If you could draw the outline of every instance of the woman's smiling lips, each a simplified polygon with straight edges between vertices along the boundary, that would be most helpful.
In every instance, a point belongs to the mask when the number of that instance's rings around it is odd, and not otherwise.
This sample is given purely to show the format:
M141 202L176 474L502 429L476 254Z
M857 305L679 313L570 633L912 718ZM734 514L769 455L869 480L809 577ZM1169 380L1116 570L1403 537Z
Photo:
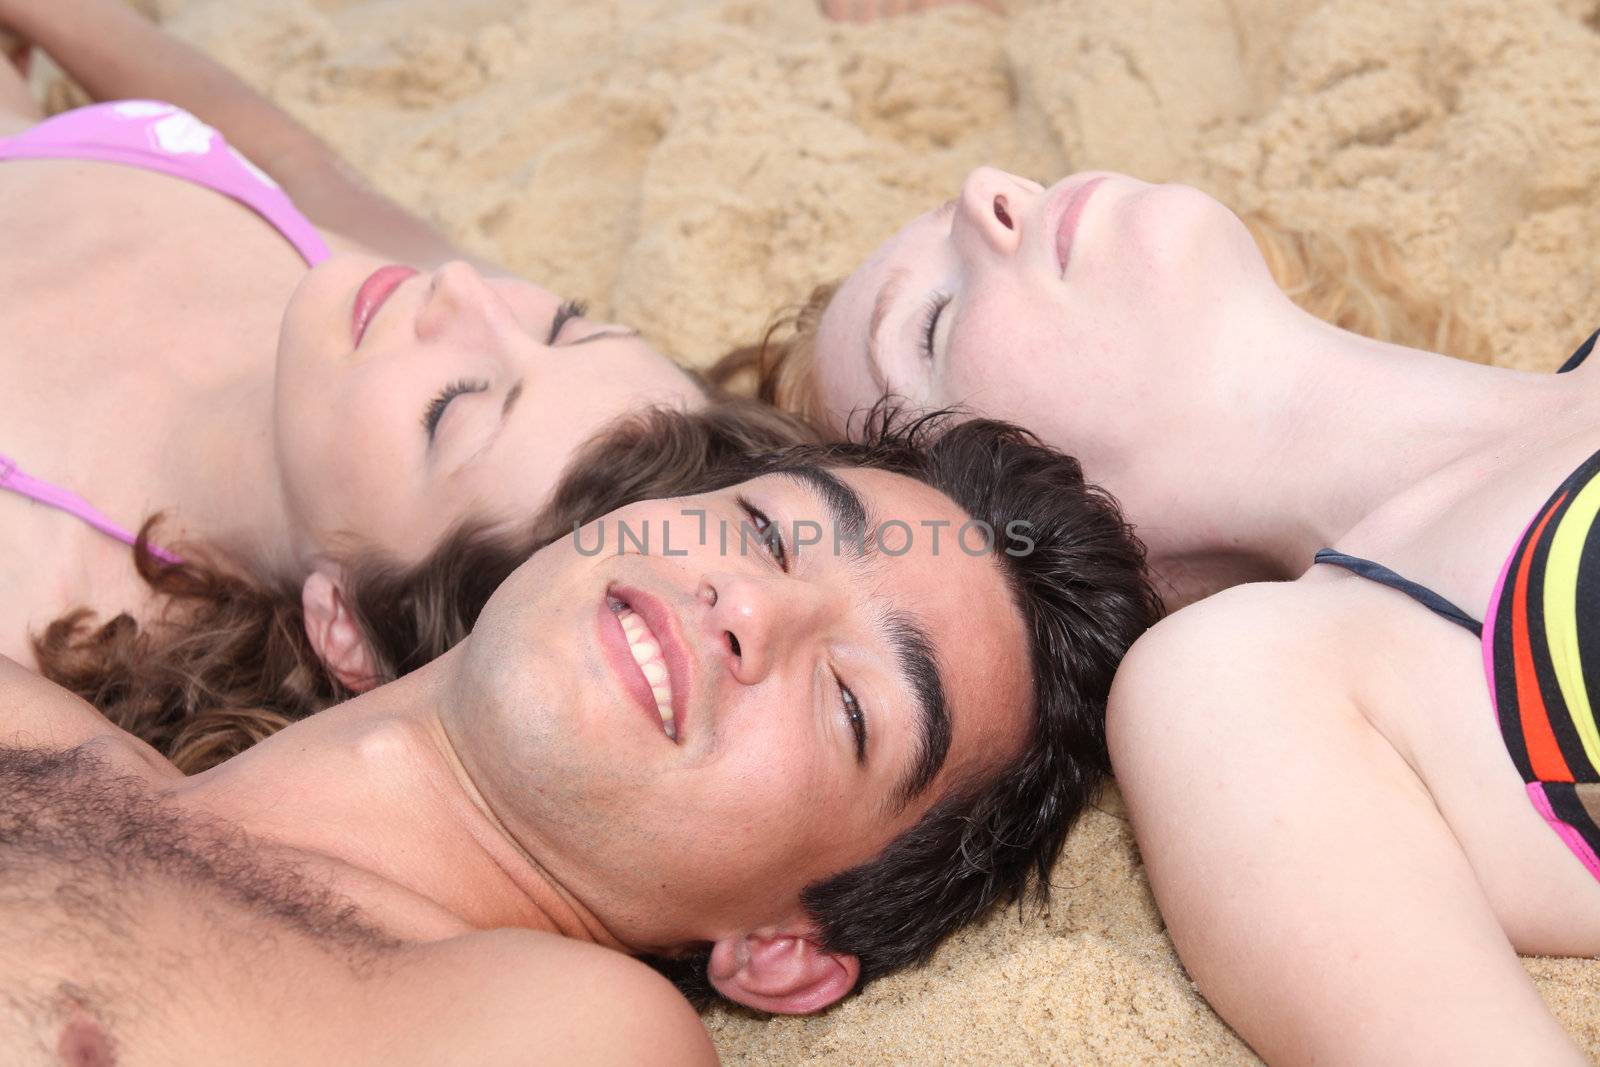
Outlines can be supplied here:
M391 265L380 268L370 275L357 291L352 314L352 327L353 345L359 346L367 328L383 304L403 282L419 273L416 269L403 265Z
M1069 263L1075 232L1086 205L1095 188L1105 180L1105 176L1101 175L1089 179L1068 193L1056 228L1055 247L1059 270L1063 276Z

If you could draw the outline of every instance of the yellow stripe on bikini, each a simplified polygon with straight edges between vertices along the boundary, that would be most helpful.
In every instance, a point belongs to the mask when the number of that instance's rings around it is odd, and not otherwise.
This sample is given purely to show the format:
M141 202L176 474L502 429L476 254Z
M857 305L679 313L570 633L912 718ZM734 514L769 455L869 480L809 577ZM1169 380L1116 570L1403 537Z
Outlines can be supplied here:
M1590 480L1576 496L1562 518L1552 538L1543 579L1544 618L1546 639L1556 678L1568 712L1592 768L1600 770L1600 734L1584 680L1578 640L1577 607L1577 583L1579 564L1590 529L1600 511L1600 476ZM1567 753L1569 767L1572 754Z

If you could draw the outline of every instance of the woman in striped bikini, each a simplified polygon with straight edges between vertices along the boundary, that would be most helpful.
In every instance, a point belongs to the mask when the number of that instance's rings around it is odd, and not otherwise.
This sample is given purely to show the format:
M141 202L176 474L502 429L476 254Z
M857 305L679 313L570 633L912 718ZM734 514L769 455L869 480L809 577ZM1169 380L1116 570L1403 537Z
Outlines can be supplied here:
M1600 365L1585 362L1593 337L1559 375L1484 367L1341 330L1300 310L1274 283L1257 245L1235 215L1198 191L1105 174L1074 175L1049 188L987 168L973 173L951 204L913 221L840 286L819 292L790 337L773 337L759 361L767 395L847 429L850 412L885 392L1019 422L1071 453L1124 504L1176 606L1225 589L1169 616L1134 647L1118 676L1108 721L1109 747L1158 903L1191 976L1221 1015L1270 1062L1583 1063L1583 1057L1542 1002L1516 954L1600 954L1600 469Z

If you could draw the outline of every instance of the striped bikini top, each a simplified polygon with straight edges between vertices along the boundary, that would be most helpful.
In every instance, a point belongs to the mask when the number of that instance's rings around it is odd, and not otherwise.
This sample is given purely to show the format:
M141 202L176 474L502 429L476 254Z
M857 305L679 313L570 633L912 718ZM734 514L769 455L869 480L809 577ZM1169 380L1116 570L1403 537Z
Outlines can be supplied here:
M1596 728L1600 692L1600 521L1600 454L1595 453L1566 478L1534 516L1504 564L1482 624L1444 598L1374 562L1325 549L1317 553L1315 562L1338 566L1402 592L1479 636L1491 700L1506 747L1536 809L1592 874L1600 880L1600 728ZM1587 357L1600 334L1597 330L1560 370L1570 371Z

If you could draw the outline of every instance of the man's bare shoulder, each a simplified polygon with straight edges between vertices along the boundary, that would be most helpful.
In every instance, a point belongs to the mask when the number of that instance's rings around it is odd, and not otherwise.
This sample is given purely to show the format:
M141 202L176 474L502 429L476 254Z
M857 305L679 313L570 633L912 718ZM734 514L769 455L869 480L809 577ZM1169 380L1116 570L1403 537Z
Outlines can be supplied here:
M0 745L61 751L89 743L95 754L120 771L155 778L181 777L181 773L152 747L117 727L87 702L6 657L0 655Z
M695 1011L670 983L641 962L606 948L541 932L505 929L479 932L412 948L410 962L385 977L373 1007L397 1040L396 1050L418 1061L496 1064L550 1063L700 1065L717 1063L711 1042ZM367 1045L371 1033L351 1034Z

